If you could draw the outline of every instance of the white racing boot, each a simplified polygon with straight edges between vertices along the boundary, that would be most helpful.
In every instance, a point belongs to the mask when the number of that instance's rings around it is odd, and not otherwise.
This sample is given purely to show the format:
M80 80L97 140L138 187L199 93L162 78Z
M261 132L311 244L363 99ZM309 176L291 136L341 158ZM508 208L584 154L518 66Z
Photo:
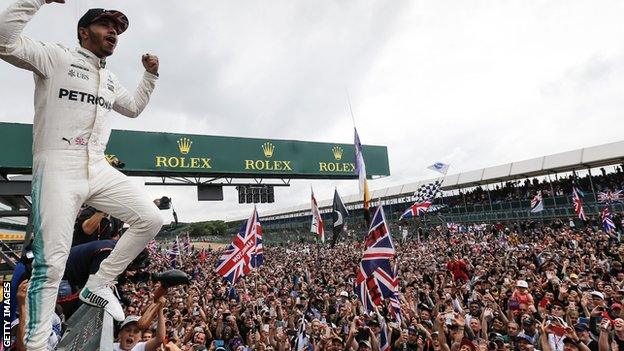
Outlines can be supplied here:
M86 304L92 306L102 308L117 321L122 321L126 318L119 300L115 284L114 282L103 284L97 282L93 275L91 275L84 288L80 291L79 296L80 300Z

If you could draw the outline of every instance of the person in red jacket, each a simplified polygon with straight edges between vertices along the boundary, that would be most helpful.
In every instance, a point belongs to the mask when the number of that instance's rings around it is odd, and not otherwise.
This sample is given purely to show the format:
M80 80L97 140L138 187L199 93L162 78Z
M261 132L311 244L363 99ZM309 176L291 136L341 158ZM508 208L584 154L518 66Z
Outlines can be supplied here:
M454 280L468 281L470 279L467 264L461 259L456 256L451 260L447 263L447 268L452 274Z

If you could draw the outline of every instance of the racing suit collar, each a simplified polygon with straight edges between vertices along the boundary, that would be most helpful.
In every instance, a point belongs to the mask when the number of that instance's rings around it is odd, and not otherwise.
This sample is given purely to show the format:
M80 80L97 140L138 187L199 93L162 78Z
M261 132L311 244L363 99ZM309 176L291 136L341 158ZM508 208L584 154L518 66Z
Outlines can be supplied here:
M87 49L83 47L78 47L77 46L76 51L88 60L97 67L100 68L105 68L106 64L106 59L104 58L101 59Z

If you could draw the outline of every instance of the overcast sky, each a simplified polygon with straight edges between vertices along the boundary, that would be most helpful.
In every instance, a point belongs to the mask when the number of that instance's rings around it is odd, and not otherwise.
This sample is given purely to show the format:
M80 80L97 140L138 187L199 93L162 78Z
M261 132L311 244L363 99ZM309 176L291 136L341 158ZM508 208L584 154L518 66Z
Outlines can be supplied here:
M77 19L90 7L123 9L131 21L108 65L129 89L135 88L142 72L140 57L146 51L160 56L161 76L148 108L136 121L113 115L113 128L169 132L351 143L353 138L346 90L350 95L362 143L388 146L391 176L370 182L372 190L436 176L424 168L437 160L449 163L453 173L621 140L624 103L624 2L560 0L424 1L300 1L296 0L248 1L155 0L111 1L67 0L67 5L46 5L28 26L25 33L33 38L75 46ZM196 188L149 187L152 196L171 195L181 221L236 218L250 213L252 205L238 205L235 188L224 188L225 202L196 202ZM32 123L32 75L0 61L0 121ZM331 198L334 186L344 195L357 193L357 181L319 181L295 180L290 188L276 188L276 204L259 206L260 212L309 202L309 187L313 184L318 200ZM0 0L2 10L14 1Z

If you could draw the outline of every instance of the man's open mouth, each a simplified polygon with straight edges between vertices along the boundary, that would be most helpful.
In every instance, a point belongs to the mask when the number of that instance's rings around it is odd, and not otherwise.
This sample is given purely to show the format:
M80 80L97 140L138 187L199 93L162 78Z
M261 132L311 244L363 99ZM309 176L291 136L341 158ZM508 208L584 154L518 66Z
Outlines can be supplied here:
M116 46L117 38L114 36L107 36L106 38L105 36L105 41L114 46L115 44Z

